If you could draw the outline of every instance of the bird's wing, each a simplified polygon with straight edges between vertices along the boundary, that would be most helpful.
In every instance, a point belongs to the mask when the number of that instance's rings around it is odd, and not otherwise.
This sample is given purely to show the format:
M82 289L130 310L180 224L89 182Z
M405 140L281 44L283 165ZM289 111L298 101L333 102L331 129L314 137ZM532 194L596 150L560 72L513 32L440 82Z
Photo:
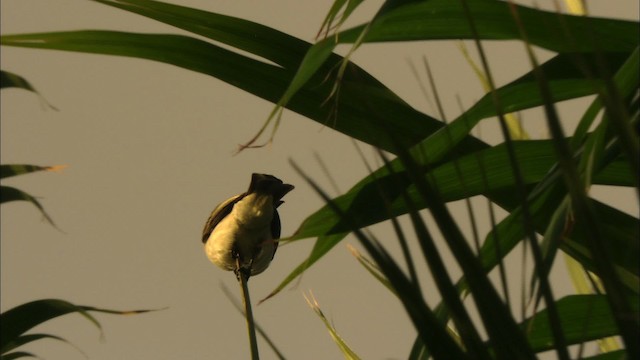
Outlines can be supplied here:
M204 227L202 237L202 242L206 243L210 235L219 222L231 212L233 208L234 204L241 200L247 193L243 193L232 197L223 202L216 207L211 214Z

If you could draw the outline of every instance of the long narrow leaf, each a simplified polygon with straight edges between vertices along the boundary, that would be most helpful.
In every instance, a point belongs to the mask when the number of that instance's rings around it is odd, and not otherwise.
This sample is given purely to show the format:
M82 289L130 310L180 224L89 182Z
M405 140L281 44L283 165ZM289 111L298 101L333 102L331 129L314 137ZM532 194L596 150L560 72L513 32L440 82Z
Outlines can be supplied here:
M438 322L433 313L424 300L419 290L402 272L386 251L374 240L369 239L358 227L352 227L351 229L362 244L373 258L394 287L396 292L404 294L400 299L424 343L428 344L433 353L442 358L457 359L464 359L465 357L462 351L446 331L446 324ZM343 215L346 222L350 222L350 218L337 207L333 206L331 199L308 177L293 163L294 167L324 200L339 214Z
M38 93L32 85L24 78L16 74L7 71L1 70L0 73L0 88L4 89L7 88L19 88L37 93Z
M43 216L51 225L55 226L52 219L44 209L40 202L34 197L23 191L13 187L1 185L0 188L0 203L5 203L15 201L26 201L32 204L38 208Z
M75 305L66 301L55 299L44 299L34 301L17 306L4 312L0 316L0 351L4 351L6 347L15 342L23 334L32 328L40 324L56 317L71 313L78 313L94 324L97 328L101 330L101 325L89 312L91 311L124 315L142 313L147 312L152 310L118 311L87 306Z
M308 43L297 38L261 24L238 18L158 1L142 0L92 0L97 2L141 15L211 39L231 46L240 50L246 51L286 68L296 68L308 47Z
M0 70L0 89L7 89L12 88L23 89L35 93L41 100L45 104L52 109L57 110L54 106L49 103L35 88L32 84L23 77L8 71Z
M421 247L423 256L429 268L431 275L435 282L444 302L450 310L451 316L463 342L468 351L476 357L480 359L488 359L489 355L486 349L482 346L479 335L476 328L473 324L469 315L452 282L446 267L432 237L414 204L411 201L406 193L402 195L408 206L409 214L416 236ZM389 163L383 155L387 167ZM500 349L496 351L500 354Z
M437 190L421 176L422 171L407 150L398 146L397 151L401 160L404 165L411 180L415 185L424 202L428 204L429 209L438 227L468 282L475 303L486 330L489 334L494 351L500 357L514 357L522 359L533 358L533 354L521 333L518 330L514 319L484 272L480 262L475 256L441 198Z
M558 116L546 77L538 68L537 61L530 44L528 31L522 25L519 29L525 41L525 46L528 55L534 67L542 96L545 100L544 108L548 127L551 133L562 175L573 205L572 209L577 221L587 228L586 237L588 247L591 252L597 272L602 280L610 306L622 337L631 357L640 357L640 348L636 342L640 335L639 322L637 318L628 316L631 312L630 304L626 298L622 283L614 268L612 258L609 249L605 244L603 233L590 200L581 182L568 144L565 140L564 131ZM520 21L520 14L514 9L514 18ZM617 106L612 104L610 111L617 112ZM555 313L551 312L550 319L555 318ZM555 326L554 333L558 333ZM549 300L546 305L550 305Z
M5 353L2 357L3 360L13 360L23 358L29 358L27 357L34 358L39 358L32 353L20 351L10 353L6 354Z
M322 321L329 332L331 337L334 341L343 355L347 360L359 360L360 358L351 348L346 342L339 334L335 328L329 321L324 314L315 298L311 292L309 295L303 294L306 301L309 306L317 315Z
M514 6L520 15L523 26L529 35L527 42L556 52L619 51L632 51L637 45L637 35L639 27L637 22L566 15L534 9L523 6ZM469 28L463 7L459 1L437 0L419 2L409 2L383 14L372 23L364 42L403 41L442 39L474 39L473 35ZM484 40L493 39L497 40L522 39L519 29L511 15L508 2L472 0L467 2L476 23L479 38ZM355 41L362 27L357 27L336 34L341 43L350 43Z
M82 353L82 351L66 340L60 337L48 334L25 334L18 337L13 341L8 344L2 348L2 358L5 358L7 352L11 351L16 348L35 341L45 339L50 339L60 341L69 345L75 348Z
M510 167L506 161L508 156L503 146L497 146L480 152L457 159L461 172L465 174L465 186L463 187L456 174L454 164L450 162L434 168L430 174L439 189L444 201L452 201L467 197L504 190L508 192L513 188L514 182ZM406 208L399 196L399 184L385 178L386 169L382 168L374 176L379 179L377 185L372 183L373 176L367 178L356 185L344 195L335 198L336 205L360 215L357 219L361 226L367 226L386 219L384 215L384 199L380 198L377 186L381 186L392 201L392 214L398 216L406 213ZM551 141L545 140L515 142L517 160L521 165L526 184L533 185L543 180L555 162ZM291 239L299 239L346 231L346 226L326 207L310 215L301 225ZM627 165L623 159L617 159L595 176L595 184L633 186L633 178ZM423 203L418 197L414 186L407 185L409 194L419 207L424 207ZM488 188L483 184L481 172L483 168L477 158L481 157L486 165L484 170Z
M432 0L420 2L406 2L390 7L389 11L381 11L370 23L341 32L316 44L323 52L308 53L296 76L278 104L285 105L325 60L327 52L332 50L340 43L429 40L456 39L476 39L468 25L464 9L459 1ZM558 52L585 52L590 51L619 52L631 52L637 43L638 24L634 22L563 15L517 6L524 24L530 35L528 40L534 44ZM473 0L468 2L472 15L476 20L477 36L481 39L493 39L498 40L521 39L521 34L509 11L509 6L506 2ZM366 27L366 37L360 39ZM562 37L558 34L569 34Z
M320 236L308 258L292 271L269 296L273 296L318 260L345 237L348 227L329 209L325 207L310 215L301 225L299 229L290 239L301 239ZM387 182L384 176L380 176L378 183L372 184L365 179L346 194L334 199L336 206L359 216L353 220L363 227L386 219L385 200L379 197L380 186L391 197L401 189L396 182ZM480 168L476 156L470 156L457 160L464 174L467 192L463 193L452 164L445 165L432 171L432 175L439 187L444 200L449 201L458 200L462 196L470 196L481 194L485 189L479 172ZM612 249L621 249L620 255L628 254L627 249L638 249L638 232L637 219L603 204L595 202L596 207L602 222L610 235L610 242L621 245L612 246ZM480 155L488 165L485 169L491 192L490 197L501 200L501 204L511 211L516 207L507 201L512 199L512 180L508 180L511 173L503 158L507 155L502 148L498 147L484 151ZM543 146L538 145L547 141L529 141L516 143L517 152L526 180L532 184L541 181L554 161L548 142ZM523 235L518 226L521 222L520 213L516 212L503 221L505 225L500 225L500 244L495 244L491 235L481 251L483 262L486 269L490 269L497 264L495 247L500 246L503 254L508 253ZM595 177L596 183L616 185L632 186L632 178L627 164L623 161L614 161ZM548 221L547 215L558 206L554 201L562 197L562 192L552 191L536 208L540 215L540 232ZM629 275L627 283L629 287L638 279L638 262L628 256L616 257L621 269L627 269ZM392 204L391 214L397 216L407 213L406 204L398 197ZM584 233L579 232L564 244L569 248L580 248L581 242L572 239L583 239ZM420 206L424 206L414 188L409 187L409 194ZM580 258L589 263L588 253L578 252Z
M34 172L43 171L49 171L56 172L60 171L66 167L62 165L52 166L42 166L26 164L5 164L0 166L0 179L4 179L9 177L26 174Z
M588 341L599 339L617 334L618 330L605 296L601 295L571 295L558 300L557 305L566 337L569 344L577 344ZM528 329L528 339L532 347L537 351L543 351L551 348L552 340L551 333L547 319L547 310L543 310L521 324L523 329ZM634 309L638 312L638 303L637 298L633 305Z

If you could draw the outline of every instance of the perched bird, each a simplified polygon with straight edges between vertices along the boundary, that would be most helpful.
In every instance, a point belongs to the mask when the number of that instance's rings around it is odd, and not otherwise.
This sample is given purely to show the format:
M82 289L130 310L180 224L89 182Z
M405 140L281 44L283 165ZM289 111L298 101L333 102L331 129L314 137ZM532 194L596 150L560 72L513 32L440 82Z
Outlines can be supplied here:
M217 206L213 211L205 225L202 237L207 257L216 265L225 270L233 270L239 279L241 271L247 279L262 272L268 267L276 252L281 231L281 225L277 208L283 203L282 198L295 187L284 183L279 179L271 175L253 173L248 191L244 193L231 197Z

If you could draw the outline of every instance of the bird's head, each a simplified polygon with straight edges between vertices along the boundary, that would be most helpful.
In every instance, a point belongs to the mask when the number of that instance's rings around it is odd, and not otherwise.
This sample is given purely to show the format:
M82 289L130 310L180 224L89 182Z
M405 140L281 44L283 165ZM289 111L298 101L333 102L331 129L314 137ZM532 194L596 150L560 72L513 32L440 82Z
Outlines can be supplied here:
M235 204L233 212L238 222L247 227L254 228L269 226L275 210L273 196L265 193L252 193L245 196Z

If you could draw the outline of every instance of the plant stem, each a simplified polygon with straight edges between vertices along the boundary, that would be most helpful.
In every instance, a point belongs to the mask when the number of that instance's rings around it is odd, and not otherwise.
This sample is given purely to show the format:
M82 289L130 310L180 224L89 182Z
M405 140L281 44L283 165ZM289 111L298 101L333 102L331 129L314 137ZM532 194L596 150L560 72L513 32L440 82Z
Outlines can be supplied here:
M242 291L242 297L245 309L245 315L247 322L247 326L250 344L251 352L251 360L259 360L259 355L258 351L257 340L250 298L248 287L248 283L249 273L241 270L238 273L238 278Z

